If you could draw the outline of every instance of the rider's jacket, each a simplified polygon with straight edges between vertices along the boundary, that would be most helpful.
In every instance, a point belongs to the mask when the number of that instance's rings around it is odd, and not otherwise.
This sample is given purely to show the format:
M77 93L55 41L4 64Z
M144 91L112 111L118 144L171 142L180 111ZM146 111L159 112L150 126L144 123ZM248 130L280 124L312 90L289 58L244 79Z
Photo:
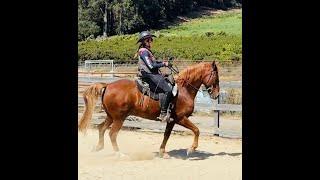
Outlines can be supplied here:
M146 48L140 48L138 52L139 56L138 67L139 65L138 69L139 71L143 71L147 73L158 74L159 74L159 68L164 66L164 64L160 61L155 60L155 58L152 53L151 51Z

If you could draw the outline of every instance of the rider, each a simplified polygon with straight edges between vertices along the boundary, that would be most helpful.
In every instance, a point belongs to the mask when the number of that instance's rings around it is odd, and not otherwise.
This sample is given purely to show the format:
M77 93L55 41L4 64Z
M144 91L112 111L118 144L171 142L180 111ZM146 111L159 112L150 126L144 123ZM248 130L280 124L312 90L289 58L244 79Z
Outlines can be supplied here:
M159 119L163 122L169 122L170 118L170 116L167 112L169 104L173 96L171 89L162 75L159 70L160 67L169 66L168 61L164 61L156 60L151 50L154 35L153 35L148 31L144 31L139 34L139 35L137 43L140 43L136 56L138 55L139 59L138 64L139 68L138 69L141 73L142 77L150 84L151 82L153 83L160 89L164 92L164 100L162 104L161 105L161 112L159 117L157 118Z

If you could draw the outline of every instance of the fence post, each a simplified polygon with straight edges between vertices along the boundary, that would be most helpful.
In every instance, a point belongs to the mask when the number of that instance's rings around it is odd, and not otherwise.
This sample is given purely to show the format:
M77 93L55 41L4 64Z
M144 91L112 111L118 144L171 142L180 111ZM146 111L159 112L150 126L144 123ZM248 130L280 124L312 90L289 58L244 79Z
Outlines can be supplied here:
M112 78L114 78L114 61L112 59L111 64L112 69L111 70L112 74Z
M219 136L219 128L220 124L219 119L219 115L220 111L218 110L214 110L214 134L215 136ZM218 97L218 99L213 102L216 107L218 103L219 105L219 101L220 97Z

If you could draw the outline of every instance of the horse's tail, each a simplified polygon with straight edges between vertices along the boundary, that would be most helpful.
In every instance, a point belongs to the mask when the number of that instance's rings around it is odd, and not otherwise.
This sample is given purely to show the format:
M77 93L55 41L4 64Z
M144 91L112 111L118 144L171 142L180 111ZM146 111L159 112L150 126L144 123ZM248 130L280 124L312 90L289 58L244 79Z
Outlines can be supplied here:
M92 118L92 117L96 103L96 102L98 99L98 98L102 93L103 88L106 88L108 84L104 83L96 83L90 86L84 91L83 96L85 104L85 109L83 114L78 124L78 130L84 133L86 132L89 122Z

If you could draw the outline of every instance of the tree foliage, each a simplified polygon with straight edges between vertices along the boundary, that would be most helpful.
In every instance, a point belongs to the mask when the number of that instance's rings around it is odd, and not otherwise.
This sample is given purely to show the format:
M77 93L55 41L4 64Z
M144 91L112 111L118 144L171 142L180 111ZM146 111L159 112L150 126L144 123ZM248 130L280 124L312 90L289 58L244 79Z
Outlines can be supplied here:
M177 16L191 11L200 6L204 6L223 9L237 6L241 6L241 0L78 0L78 24L79 28L78 33L78 40L84 40L91 36L97 37L103 35L107 36L125 34L129 34L142 31L142 30L156 28L161 28L162 22L171 21Z

